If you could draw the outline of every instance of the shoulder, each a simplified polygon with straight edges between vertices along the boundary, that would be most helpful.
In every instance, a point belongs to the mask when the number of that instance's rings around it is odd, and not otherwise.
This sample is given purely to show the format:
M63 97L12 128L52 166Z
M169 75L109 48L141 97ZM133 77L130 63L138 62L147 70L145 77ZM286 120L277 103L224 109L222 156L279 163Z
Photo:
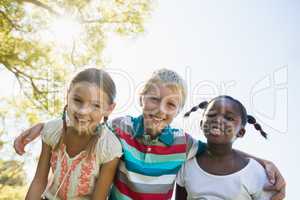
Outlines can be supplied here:
M129 116L121 116L123 117L119 117L114 119L109 122L109 124L113 129L118 130L126 130L124 131L132 130L133 125L132 121L133 117Z
M182 166L178 173L176 177L176 183L182 187L183 187L191 181L192 181L195 176L195 172L197 175L199 172L199 171L197 167L196 159L195 157L191 159L186 161Z
M119 140L112 130L106 126L103 126L101 133L101 135L99 139L98 143L100 142L105 143L116 144L118 145L120 143Z
M260 194L264 191L263 190L264 185L268 183L268 179L264 168L255 160L251 158L250 158L249 162L244 171L242 175L242 180L244 184L248 189L248 191L252 194Z
M58 143L61 136L63 127L63 123L62 119L58 118L51 120L45 123L43 129L42 128L41 134L43 142L44 142L52 147L52 148Z
M185 133L185 137L187 146L187 155L188 155L187 159L189 159L193 157L198 154L202 154L205 151L206 147L206 143L204 143L200 140L196 139L189 134L187 133Z
M112 126L119 126L124 124L131 125L132 123L132 117L128 115L125 116L119 117L118 117L111 120L110 122Z
M96 151L96 157L98 157L99 164L108 162L115 158L117 158L121 157L122 153L122 147L119 140L111 130L105 126L104 126L101 132L101 135L99 139L98 139Z
M261 164L259 163L254 159L250 158L249 163L249 173L250 171L252 175L256 177L260 177L266 179L267 177L265 170Z

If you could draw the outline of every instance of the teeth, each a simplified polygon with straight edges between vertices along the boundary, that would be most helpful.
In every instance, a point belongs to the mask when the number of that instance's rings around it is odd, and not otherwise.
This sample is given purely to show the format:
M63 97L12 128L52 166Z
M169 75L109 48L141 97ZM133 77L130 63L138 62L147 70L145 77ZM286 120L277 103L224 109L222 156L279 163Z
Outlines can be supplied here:
M222 131L220 129L216 128L212 128L210 132L211 132L212 135L221 135L222 133Z
M155 117L152 118L158 121L162 121L163 119Z
M85 123L89 121L87 120L81 119L77 118L78 122L83 123Z

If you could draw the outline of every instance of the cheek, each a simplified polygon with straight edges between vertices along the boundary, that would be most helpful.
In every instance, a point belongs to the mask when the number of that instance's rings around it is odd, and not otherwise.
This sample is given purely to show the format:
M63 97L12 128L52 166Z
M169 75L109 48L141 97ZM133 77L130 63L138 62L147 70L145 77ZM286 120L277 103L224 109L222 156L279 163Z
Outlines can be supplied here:
M101 113L94 111L92 112L91 112L89 116L94 120L92 121L96 121L101 119L102 117Z
M175 117L176 117L176 113L169 115L167 115L167 119L168 123L172 122Z
M158 106L154 103L148 102L144 102L144 104L142 106L143 111L146 112L144 111L148 112L152 112L158 109Z
M68 112L73 112L78 110L78 107L75 102L71 101L68 102L68 107L67 108Z
M75 110L74 105L70 104L68 104L67 108L66 112L67 110L68 116L72 118Z
M231 134L236 135L237 134L241 127L239 125L232 123L230 124L229 124L225 127L228 133Z

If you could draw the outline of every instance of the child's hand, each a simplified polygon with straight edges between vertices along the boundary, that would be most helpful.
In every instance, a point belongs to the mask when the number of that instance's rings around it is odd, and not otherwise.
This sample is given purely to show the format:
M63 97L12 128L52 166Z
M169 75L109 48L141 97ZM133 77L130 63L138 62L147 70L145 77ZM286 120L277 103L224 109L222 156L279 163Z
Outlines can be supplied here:
M286 185L285 181L283 177L278 169L272 162L264 160L263 162L269 181L271 184L266 185L264 189L270 191L275 191L275 193L272 198L271 200L281 200L285 198L285 191Z
M41 131L43 127L43 125L44 124L40 123L38 124L37 124L31 128L24 131L14 140L14 148L17 154L22 155L25 153L25 146L39 136Z

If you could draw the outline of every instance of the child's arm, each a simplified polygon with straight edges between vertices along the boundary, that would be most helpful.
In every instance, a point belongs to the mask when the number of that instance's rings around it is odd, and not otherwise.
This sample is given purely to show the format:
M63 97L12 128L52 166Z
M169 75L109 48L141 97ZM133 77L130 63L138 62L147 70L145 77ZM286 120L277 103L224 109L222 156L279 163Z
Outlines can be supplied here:
M185 188L180 186L177 184L176 185L176 193L175 200L186 200L187 198L187 193Z
M97 182L96 183L94 193L93 192L92 200L106 200L114 178L119 161L119 158L118 158L113 159L113 160L103 164L100 169L100 170Z
M244 152L237 150L236 150L238 153L245 157L249 157L254 159L261 164L264 168L268 177L269 181L272 184L264 188L265 190L272 191L276 192L271 199L272 200L283 200L285 197L285 190L286 184L284 179L277 167L270 161L255 157Z
M21 155L25 153L24 148L25 150L25 146L39 136L40 136L42 128L43 130L43 123L38 123L32 127L22 132L14 141L14 148L17 154Z
M50 167L51 147L43 142L42 145L42 150L40 155L38 164L34 178L30 186L26 196L25 200L41 200L41 196L45 189L47 185L48 179L48 175Z

